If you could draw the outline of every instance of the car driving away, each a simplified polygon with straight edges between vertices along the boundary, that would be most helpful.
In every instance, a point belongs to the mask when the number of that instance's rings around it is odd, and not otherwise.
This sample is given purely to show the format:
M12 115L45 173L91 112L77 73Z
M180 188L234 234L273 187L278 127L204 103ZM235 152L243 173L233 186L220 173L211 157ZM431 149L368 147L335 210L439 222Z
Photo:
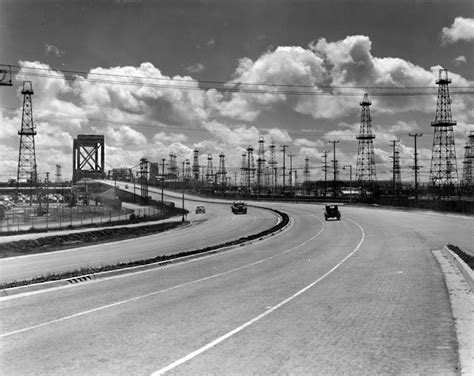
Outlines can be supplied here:
M324 217L325 215L325 220L327 221L330 219L335 219L340 220L341 216L340 212L338 208L338 205L333 204L331 205L326 205L325 208Z
M247 214L247 207L245 203L238 201L240 202L233 202L233 204L231 207L232 213L235 214Z
M195 212L197 214L205 214L206 212L206 210L204 206L200 205L196 207Z

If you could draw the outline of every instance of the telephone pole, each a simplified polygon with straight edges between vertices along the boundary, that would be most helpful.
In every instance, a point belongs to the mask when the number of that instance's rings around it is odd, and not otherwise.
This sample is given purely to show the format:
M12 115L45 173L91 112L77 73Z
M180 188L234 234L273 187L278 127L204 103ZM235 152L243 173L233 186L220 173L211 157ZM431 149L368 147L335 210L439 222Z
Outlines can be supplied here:
M336 144L340 142L339 140L334 140L336 141L330 141L328 142L333 144L333 161L332 159L333 165L333 197L336 197L336 193L337 189L336 185L337 177L337 163L338 161L336 159Z
M414 138L414 168L415 190L415 199L418 200L418 172L420 168L418 165L418 161L417 142L417 138L422 136L422 133L409 133L409 136Z

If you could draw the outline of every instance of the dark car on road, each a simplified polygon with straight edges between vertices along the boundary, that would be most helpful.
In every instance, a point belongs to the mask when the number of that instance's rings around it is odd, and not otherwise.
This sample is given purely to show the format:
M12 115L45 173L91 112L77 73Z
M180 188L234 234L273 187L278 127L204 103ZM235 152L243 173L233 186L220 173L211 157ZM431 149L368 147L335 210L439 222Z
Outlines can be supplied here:
M330 219L335 219L340 220L341 216L338 206L339 205L326 205L324 214L325 218L326 221Z
M233 204L231 207L232 213L235 214L247 214L247 207L245 203L238 201L240 202L233 202Z
M205 207L200 205L196 207L195 212L197 214L205 214L206 212Z

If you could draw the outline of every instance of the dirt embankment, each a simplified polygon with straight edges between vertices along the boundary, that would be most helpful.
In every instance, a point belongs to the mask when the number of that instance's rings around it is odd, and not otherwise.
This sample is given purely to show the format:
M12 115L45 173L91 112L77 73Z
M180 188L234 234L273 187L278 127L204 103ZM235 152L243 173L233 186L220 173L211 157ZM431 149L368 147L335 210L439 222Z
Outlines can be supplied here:
M172 221L163 223L146 225L135 227L123 227L109 228L78 233L42 237L37 239L16 241L0 244L0 258L11 257L30 254L48 252L91 245L108 242L139 237L169 230L190 222Z

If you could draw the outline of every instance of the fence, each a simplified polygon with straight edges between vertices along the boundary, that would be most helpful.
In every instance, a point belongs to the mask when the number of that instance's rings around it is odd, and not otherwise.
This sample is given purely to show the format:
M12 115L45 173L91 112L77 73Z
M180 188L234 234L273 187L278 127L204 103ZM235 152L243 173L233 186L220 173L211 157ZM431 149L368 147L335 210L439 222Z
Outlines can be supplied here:
M148 207L136 209L127 209L115 210L105 206L97 205L93 206L79 206L75 207L51 206L46 210L45 208L25 206L26 207L15 207L5 212L5 217L0 220L0 234L11 233L23 231L59 230L69 228L88 226L95 226L106 225L107 223L154 218L159 219L163 218L165 212L159 207Z

